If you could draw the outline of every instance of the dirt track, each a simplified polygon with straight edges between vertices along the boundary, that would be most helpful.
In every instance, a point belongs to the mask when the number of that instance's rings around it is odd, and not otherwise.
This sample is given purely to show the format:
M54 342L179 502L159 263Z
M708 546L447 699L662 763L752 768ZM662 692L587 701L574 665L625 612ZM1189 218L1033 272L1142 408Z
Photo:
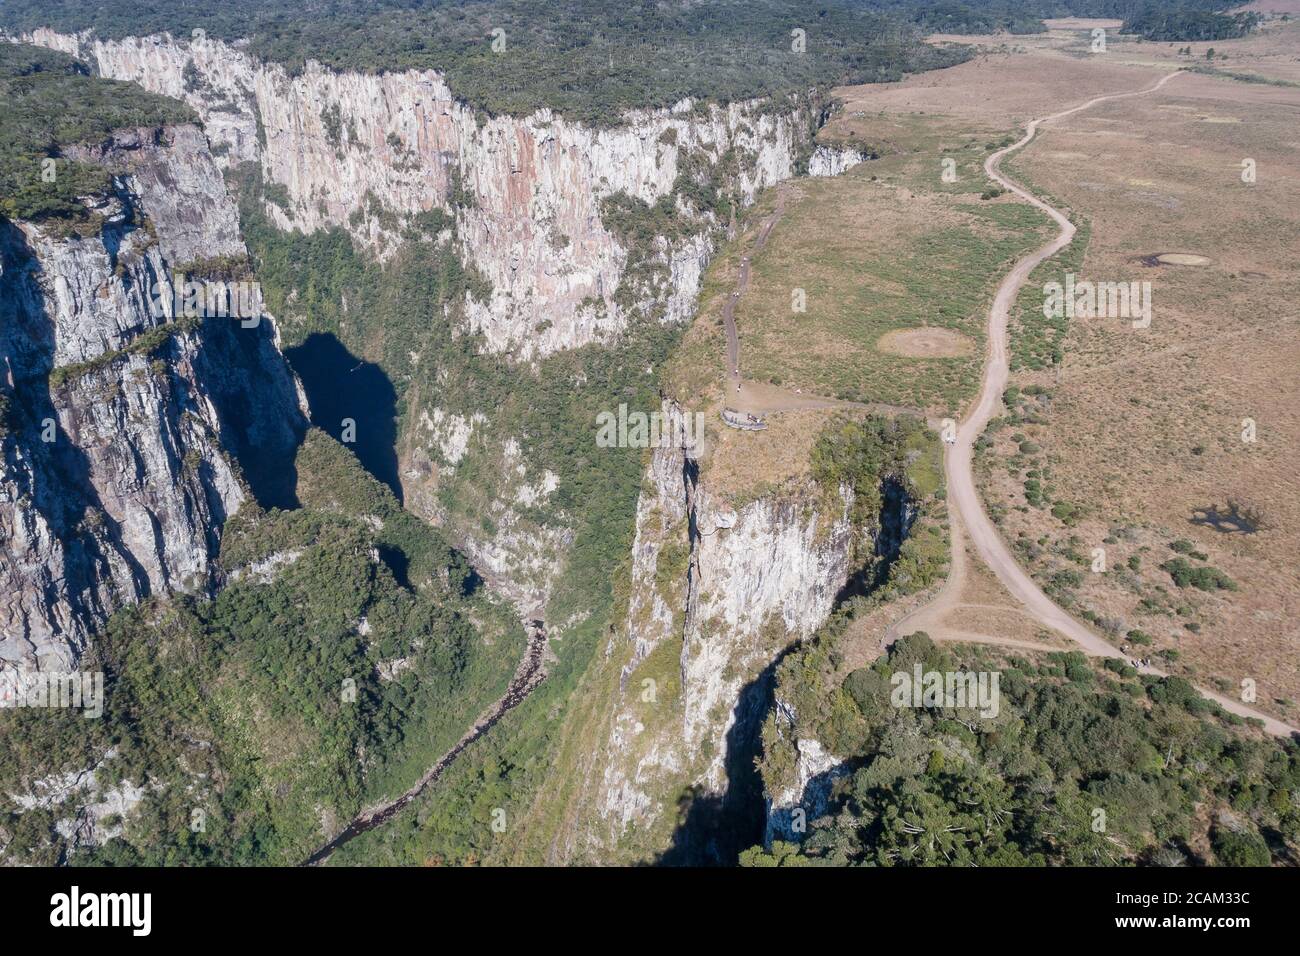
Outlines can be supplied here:
M736 289L728 296L723 308L723 320L726 331L728 360L727 377L729 394L736 391L740 381L739 374L739 345L734 316L735 305L740 296L747 290L749 281L750 257L760 252L765 245L774 227L784 212L785 194L778 186L775 209L762 225L749 256L742 257Z
M1043 124L1069 116L1104 102L1153 93L1182 73L1169 73L1152 86L1140 90L1096 97L1082 104L1029 123L1021 140L990 155L983 167L991 179L1051 217L1060 228L1058 236L1016 263L1000 284L989 312L988 329L989 350L977 403L958 428L955 442L946 448L945 465L953 554L950 576L935 600L903 618L889 629L886 640L923 629L937 640L979 641L982 636L944 626L943 617L960 606L966 575L965 541L967 534L977 554L1014 598L1035 620L1070 639L1090 656L1123 657L1121 652L1052 602L1018 564L983 508L973 474L973 446L999 408L1009 375L1007 319L1023 284L1038 265L1071 243L1076 230L1065 214L1044 202L1000 172L1001 159L1029 143ZM1300 730L1234 700L1198 687L1198 691L1233 713L1262 720L1268 732L1282 737L1297 734ZM1149 666L1140 668L1144 673L1165 676L1161 670ZM985 643L1007 643L1002 639L987 637Z

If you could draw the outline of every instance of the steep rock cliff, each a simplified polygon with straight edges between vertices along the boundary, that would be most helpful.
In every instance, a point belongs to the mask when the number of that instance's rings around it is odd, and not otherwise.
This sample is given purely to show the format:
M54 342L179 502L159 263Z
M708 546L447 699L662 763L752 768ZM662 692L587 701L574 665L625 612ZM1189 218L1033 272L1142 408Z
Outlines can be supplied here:
M815 177L830 177L837 176L865 161L867 157L863 151L855 147L831 147L819 144L814 150L808 161L808 175Z
M601 781L599 804L609 840L616 843L632 830L658 832L661 844L671 817L671 801L689 793L689 810L681 805L668 861L720 862L737 849L762 838L762 795L752 767L759 727L770 701L772 667L788 647L811 634L825 619L852 570L853 557L864 533L851 522L853 494L842 488L832 508L813 486L772 494L734 508L699 475L698 463L685 449L669 447L654 451L638 507L628 614L622 628L610 637L606 655L624 662ZM717 846L711 833L725 819L740 844L729 848Z
M103 144L75 151L76 158L105 165L114 175L114 193L99 200L83 237L52 227L22 222L0 224L0 337L5 411L0 465L0 664L11 677L16 670L69 670L75 666L91 632L116 608L151 595L208 587L224 521L252 494L282 504L292 492L283 462L290 460L303 422L301 398L276 345L269 317L244 326L237 319L177 316L173 270L198 261L244 258L236 213L200 130L181 127L122 131Z
M493 285L489 303L467 302L469 329L483 334L487 349L528 358L615 337L637 313L653 313L662 321L680 321L690 315L712 247L710 213L696 234L659 249L656 264L664 275L653 302L642 293L631 303L615 296L628 266L629 251L601 222L601 198L622 192L651 204L671 193L682 172L725 164L737 201L747 205L758 191L792 175L808 139L813 112L802 106L753 102L703 108L686 100L669 110L635 111L609 129L591 129L543 109L527 117L482 117L453 97L442 75L432 70L382 74L335 73L312 62L296 77L222 42L157 36L104 42L37 30L28 39L88 59L106 77L134 81L151 91L184 99L198 111L223 164L257 161L281 201L269 208L279 226L307 231L339 225L382 257L393 251L411 218L435 209L455 216L465 261Z
M808 822L823 815L828 808L833 782L849 773L844 761L829 752L818 739L798 737L798 719L792 707L778 696L773 705L774 725L779 738L775 745L789 746L793 757L791 777L778 792L766 794L766 818L763 843L769 849L774 840L800 843L807 831Z

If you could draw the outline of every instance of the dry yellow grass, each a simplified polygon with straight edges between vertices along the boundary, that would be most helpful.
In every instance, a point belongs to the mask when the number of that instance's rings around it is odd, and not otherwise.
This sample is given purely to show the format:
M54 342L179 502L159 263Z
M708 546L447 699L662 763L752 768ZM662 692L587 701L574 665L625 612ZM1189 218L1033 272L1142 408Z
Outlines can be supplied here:
M1250 676L1259 683L1259 708L1294 720L1300 691L1300 630L1294 610L1300 598L1300 490L1294 458L1300 446L1300 308L1300 177L1294 164L1300 108L1300 26L1275 23L1252 39L1215 43L1216 57L1206 65L1206 44L1193 44L1193 57L1178 54L1178 47L1110 36L1108 54L1089 57L1085 42L1091 23L1058 23L1043 37L980 39L987 52L970 63L895 84L842 89L843 109L821 134L824 141L864 145L882 156L838 181L808 184L790 209L809 208L838 235L853 228L854 213L871 217L862 241L835 246L817 263L797 262L813 285L834 289L837 274L855 272L854 287L881 297L918 295L886 270L850 266L865 242L879 260L918 240L917 218L956 224L979 195L937 192L923 177L944 156L956 156L973 177L986 148L1026 121L1106 93L1138 89L1174 67L1219 70L1181 75L1157 95L1108 103L1052 125L1008 167L1091 228L1086 255L1078 269L1086 278L1151 281L1155 313L1152 328L1140 331L1119 320L1073 321L1058 370L1018 373L1015 384L1044 386L1052 395L1039 423L1002 431L987 492L1006 509L1002 533L1037 554L1030 566L1046 577L1104 545L1112 568L1137 555L1141 571L1083 576L1074 607L1152 634L1155 648L1179 650L1178 668L1225 689ZM807 356L813 363L850 362L895 344L900 333L886 328L865 342L841 324L794 323L774 311L786 298L797 247L783 244L780 225L754 270L754 298L737 308L743 354ZM986 629L1012 639L1041 640L1034 626L993 608L1008 602L999 585L974 565L962 602L947 622L955 631ZM780 443L799 436L775 430L744 454L725 448L716 467L739 487L782 479ZM1237 592L1179 589L1157 565L1174 556L1168 545L1184 538L1239 584ZM1025 502L1023 483L1030 461L1007 465L1023 439L1042 446L1033 460L1047 467L1052 498L1087 507L1072 526ZM1228 534L1191 522L1197 510L1234 498L1257 502L1270 524L1255 534ZM702 321L691 332L714 351L715 370L723 363L722 334ZM715 291L727 289L737 263L722 259ZM787 382L808 382L798 360L782 365ZM1149 614L1138 603L1154 595L1173 615ZM1258 422L1258 441L1241 442L1242 420ZM1241 181L1244 159L1256 161L1257 182ZM708 377L710 398L722 399L715 372ZM1268 82L1244 82L1227 74L1254 75ZM982 351L982 329L970 332Z
M922 329L894 330L883 335L876 343L876 348L885 353L915 358L934 358L953 357L970 354L975 348L975 343L970 339L950 330L939 328L924 328Z
M1154 636L1155 648L1179 651L1179 664L1206 681L1234 690L1245 677L1258 682L1260 708L1293 720L1300 691L1300 633L1294 611L1300 592L1300 492L1295 458L1300 446L1300 281L1291 264L1300 260L1300 176L1294 165L1300 89L1189 73L1155 96L1108 104L1052 126L1016 160L1014 168L1092 227L1080 278L1151 281L1154 319L1146 331L1116 319L1075 320L1066 339L1065 360L1057 372L1020 375L1017 384L1040 384L1052 392L1043 425L1016 426L1001 433L988 496L1008 508L1002 530L1009 539L1040 543L1046 552L1035 563L1041 572L1072 566L1053 551L1073 537L1076 552L1106 546L1111 575L1085 574L1077 593L1081 607ZM1168 543L1184 538L1239 584L1239 590L1210 593L1176 587L1158 565L1174 556ZM1254 534L1225 533L1192 521L1198 510L1232 499L1255 501L1267 515L1270 526ZM1300 49L1300 28L1292 26L1247 41L1216 43L1234 70L1246 62L1265 71L1288 36L1291 61ZM1039 461L1048 465L1053 498L1087 507L1088 516L1069 529L1043 509L1025 508L1022 481ZM1016 454L1015 431L1042 447L1042 455L1008 473L1003 463ZM1254 160L1259 177L1253 185L1242 181L1243 160ZM1142 598L1176 609L1172 615L1145 613ZM1257 441L1242 441L1244 420L1257 422ZM1122 566L1136 554L1142 569L1132 573ZM1178 60L1162 48L1151 60Z

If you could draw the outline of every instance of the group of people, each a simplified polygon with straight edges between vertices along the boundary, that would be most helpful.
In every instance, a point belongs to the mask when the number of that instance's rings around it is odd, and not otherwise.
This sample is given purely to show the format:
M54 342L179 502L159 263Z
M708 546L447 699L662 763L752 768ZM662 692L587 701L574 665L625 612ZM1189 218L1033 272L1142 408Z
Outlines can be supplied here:
M1152 658L1130 659L1126 658L1128 663L1136 669L1150 666ZM1120 647L1121 652L1127 655L1128 647L1126 644Z

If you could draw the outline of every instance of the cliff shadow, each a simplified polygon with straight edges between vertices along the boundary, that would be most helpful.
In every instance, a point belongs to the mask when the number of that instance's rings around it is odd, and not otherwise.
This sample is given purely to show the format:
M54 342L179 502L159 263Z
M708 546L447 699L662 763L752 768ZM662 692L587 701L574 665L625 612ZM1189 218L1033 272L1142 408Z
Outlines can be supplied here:
M726 755L724 761L726 786L722 793L706 793L697 785L683 793L678 802L678 824L669 847L653 861L658 866L729 867L737 865L741 852L764 841L767 809L764 787L756 762L762 753L761 726L773 702L776 669L795 644L785 649L757 676L741 689L733 712L734 720L726 736Z
M284 354L302 382L308 398L312 423L352 450L364 468L375 478L386 485L401 503L402 493L398 468L396 415L397 395L392 383L379 365L357 358L331 333L312 333L302 344L285 350Z
M876 536L873 558L851 575L836 596L832 607L838 608L853 597L867 596L887 582L904 540L909 535L917 513L915 504L902 481L889 475L881 483L881 505L878 517L879 530Z
M221 425L221 445L232 454L257 503L266 508L292 509L297 507L295 455L306 431L306 423L299 413L297 393L292 378L275 345L271 326L266 321L247 329L235 318L210 317L203 319L202 346L195 363Z

